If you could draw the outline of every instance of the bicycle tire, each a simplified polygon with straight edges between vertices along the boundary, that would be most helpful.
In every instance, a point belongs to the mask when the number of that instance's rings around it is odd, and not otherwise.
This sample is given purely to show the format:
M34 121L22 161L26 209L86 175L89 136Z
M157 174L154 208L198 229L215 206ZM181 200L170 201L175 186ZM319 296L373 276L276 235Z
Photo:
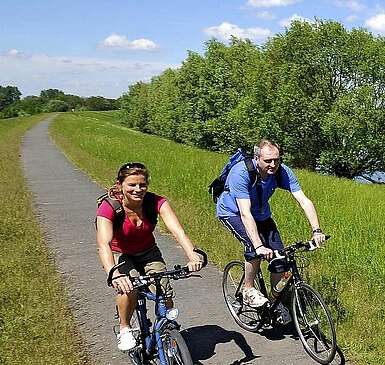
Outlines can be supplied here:
M131 318L131 319L130 323L132 328L139 328L139 332L136 337L137 341L137 348L132 351L128 353L130 360L133 365L146 365L145 357L144 356L142 344L143 342L141 331L142 325L141 327L140 314L138 310L139 309L135 309Z
M336 332L332 317L329 309L319 293L314 289L304 282L295 287L292 296L292 306L293 320L300 339L303 345L305 350L311 358L321 364L328 364L334 359L337 348Z
M232 261L227 264L224 270L222 284L223 295L226 304L232 316L237 324L244 329L251 332L257 332L261 326L261 317L259 313L256 309L246 305L243 302L242 295L242 291L244 276L244 263L240 261ZM258 283L255 279L254 284L257 289L260 290Z
M176 329L165 328L162 332L161 335L164 353L167 359L168 365L193 365L193 361L189 350L187 345L183 337L180 332Z

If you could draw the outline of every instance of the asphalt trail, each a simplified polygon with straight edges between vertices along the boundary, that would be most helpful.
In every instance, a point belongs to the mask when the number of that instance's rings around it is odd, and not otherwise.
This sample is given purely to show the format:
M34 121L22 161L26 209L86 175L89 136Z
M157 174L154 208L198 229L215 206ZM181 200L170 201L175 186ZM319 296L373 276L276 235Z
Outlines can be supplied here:
M113 324L114 298L112 290L106 286L106 276L100 265L96 250L94 224L95 206L95 199L103 192L101 188L67 160L50 139L47 130L52 118L43 121L27 132L22 145L22 160L27 180L33 193L36 212L42 224L49 247L53 255L55 264L68 289L70 306L73 311L79 330L87 345L89 354L96 364L120 364L129 363L125 355L117 350L116 341L112 329ZM314 364L304 352L300 343L290 334L267 332L264 336L247 332L238 327L227 312L221 293L221 272L210 264L202 273L202 278L194 278L174 283L174 287L177 294L175 301L181 313L179 320L192 353L195 364L215 364L219 365L242 364L291 365ZM156 233L158 244L163 252L167 262L171 265L185 262L183 252L170 237Z

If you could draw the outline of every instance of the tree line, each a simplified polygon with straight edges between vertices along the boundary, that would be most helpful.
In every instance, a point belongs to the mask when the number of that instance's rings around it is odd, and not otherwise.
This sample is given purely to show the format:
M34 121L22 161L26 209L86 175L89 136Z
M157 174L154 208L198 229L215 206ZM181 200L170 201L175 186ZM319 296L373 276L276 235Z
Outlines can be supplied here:
M295 21L283 34L278 34L259 47L250 41L233 38L228 45L213 39L206 43L204 55L190 51L180 68L167 70L147 83L139 82L131 86L121 98L121 105L124 123L128 127L214 151L231 152L240 146L250 149L259 138L269 138L279 143L283 149L285 162L293 166L329 173L342 177L367 176L376 170L385 171L385 39L374 36L365 29L346 30L339 22L318 20L310 22Z
M97 111L114 110L119 108L119 101L115 99L110 99L99 96L92 96L87 98L69 94L65 94L62 90L52 89L42 90L39 96L28 96L21 98L21 93L17 87L13 86L0 86L0 118L7 118L31 115L46 112L63 112L72 111L93 110Z

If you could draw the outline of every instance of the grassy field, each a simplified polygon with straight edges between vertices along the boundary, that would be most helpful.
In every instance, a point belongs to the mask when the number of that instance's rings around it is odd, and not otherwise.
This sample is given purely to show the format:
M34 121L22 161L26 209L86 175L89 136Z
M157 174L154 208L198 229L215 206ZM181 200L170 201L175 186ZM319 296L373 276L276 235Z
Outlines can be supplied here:
M310 263L307 272L308 279L322 294L333 310L334 317L337 321L338 341L346 357L358 364L385 364L385 358L385 261L384 229L385 213L385 190L384 186L362 185L348 180L319 175L305 171L297 171L303 189L316 205L324 231L332 236L324 248L308 255ZM128 161L140 161L147 165L151 173L151 190L168 197L193 241L208 252L210 260L222 268L229 260L242 257L242 250L239 244L215 219L214 206L207 192L207 186L218 173L228 157L143 134L120 127L113 113L73 113L61 115L51 127L50 131L56 142L75 163L103 186L113 184L116 171L121 164ZM288 193L277 191L272 202L274 217L280 228L284 241L289 243L299 239L310 239L310 228L301 210Z
M25 131L44 117L41 115L27 118L0 120L0 198L1 202L0 219L0 245L1 249L0 268L0 364L87 364L87 358L81 349L80 337L76 334L72 316L68 308L60 279L52 264L38 224L32 212L32 200L25 181L19 157L21 139Z

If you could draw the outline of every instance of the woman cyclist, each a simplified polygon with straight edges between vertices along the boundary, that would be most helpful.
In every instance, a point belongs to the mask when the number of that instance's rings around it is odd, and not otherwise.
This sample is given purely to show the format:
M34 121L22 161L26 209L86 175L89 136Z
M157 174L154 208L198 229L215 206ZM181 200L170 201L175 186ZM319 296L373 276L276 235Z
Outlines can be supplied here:
M166 270L166 266L153 234L158 214L168 229L183 248L188 259L187 265L190 271L199 271L202 267L201 257L193 251L194 247L184 230L166 198L152 193L148 192L149 174L145 166L140 163L126 163L119 169L116 182L108 191L109 198L120 202L124 210L124 221L118 226L114 220L116 214L114 209L106 198L97 209L97 242L100 260L106 273L117 263L125 260L126 264L114 273L114 277L124 274L136 275L140 273L147 274ZM113 280L113 285L117 290L117 302L120 320L120 330L118 336L118 348L123 351L127 351L135 347L136 343L129 323L136 306L137 293L128 277L123 276ZM166 278L162 284L165 294L168 299L167 306L172 307L172 289Z

